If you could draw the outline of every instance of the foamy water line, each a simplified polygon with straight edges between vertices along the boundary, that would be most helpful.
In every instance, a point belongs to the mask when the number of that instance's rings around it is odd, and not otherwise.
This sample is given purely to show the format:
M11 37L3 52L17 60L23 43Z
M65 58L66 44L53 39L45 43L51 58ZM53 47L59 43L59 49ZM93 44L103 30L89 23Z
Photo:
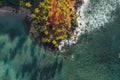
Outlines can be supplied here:
M78 22L78 27L76 27L72 36L68 39L61 41L59 45L59 49L61 52L65 52L66 51L63 47L67 45L71 45L77 43L78 40L80 35L84 33L85 31L83 26L82 25L83 20L82 22L82 16L84 15L83 12L85 6L87 5L88 1L89 0L84 0L84 4L81 5L83 6L78 7L77 12L77 13L79 16L77 20Z
M84 0L84 4L81 5L83 6L78 7L77 12L77 13L79 16L77 20L78 21L78 25L75 30L74 33L69 39L61 41L59 45L59 49L61 52L65 52L66 50L65 51L64 46L69 45L71 45L76 44L80 36L86 32L84 31L90 32L95 30L96 29L100 29L100 27L102 27L107 23L109 23L113 21L115 16L113 15L112 14L113 10L114 12L119 5L120 7L120 0L98 0L96 5L94 2L97 2L93 0Z

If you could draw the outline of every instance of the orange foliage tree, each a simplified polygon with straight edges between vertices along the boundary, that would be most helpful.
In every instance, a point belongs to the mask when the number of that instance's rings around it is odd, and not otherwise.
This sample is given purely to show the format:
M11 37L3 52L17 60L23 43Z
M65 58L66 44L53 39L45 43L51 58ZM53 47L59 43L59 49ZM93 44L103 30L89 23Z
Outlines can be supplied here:
M76 20L75 8L74 8L76 1L77 0L42 0L44 1L40 2L38 6L34 9L32 14L31 14L33 18L32 26L36 26L38 34L39 33L41 37L41 42L43 43L47 43L53 45L54 47L58 47L59 42L65 39L67 39L71 32L73 32L72 27L72 21L75 20Z

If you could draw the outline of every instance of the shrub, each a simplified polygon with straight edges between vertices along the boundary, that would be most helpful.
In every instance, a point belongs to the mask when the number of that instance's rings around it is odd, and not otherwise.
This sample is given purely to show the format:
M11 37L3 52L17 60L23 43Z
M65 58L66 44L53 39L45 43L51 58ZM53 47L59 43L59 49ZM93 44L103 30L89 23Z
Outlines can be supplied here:
M56 0L58 1L54 0L43 0L39 2L38 1L36 6L33 6L28 2L25 4L26 7L32 9L31 12L32 10L31 18L33 19L32 24L34 27L35 25L38 32L39 33L41 38L40 40L44 43L49 43L56 47L58 47L58 45L60 41L68 38L69 36L67 35L71 34L72 30L72 23L71 25L72 20L76 21L76 17L74 9L75 1L77 0ZM33 7L31 8L30 8L31 6Z

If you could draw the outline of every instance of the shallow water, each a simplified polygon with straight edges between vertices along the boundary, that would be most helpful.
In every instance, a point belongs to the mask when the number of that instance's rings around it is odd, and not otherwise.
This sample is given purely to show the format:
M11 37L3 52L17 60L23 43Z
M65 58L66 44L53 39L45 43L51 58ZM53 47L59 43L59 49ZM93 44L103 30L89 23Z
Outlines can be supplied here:
M74 45L68 48L68 51L65 53L72 55L72 58L70 57L64 60L62 55L57 56L52 54L53 53L44 49L44 48L39 46L33 42L27 33L25 26L21 17L19 16L8 15L0 16L0 80L120 80L120 27L120 13L119 0L107 0L105 1L101 0L95 1L97 0L90 0L89 6L85 8L84 12L85 16L84 21L85 19L85 24L86 30L89 30L90 32L83 34L80 38L77 44ZM102 5L103 3L108 5ZM91 12L88 11L91 10ZM111 7L109 6L112 5Z

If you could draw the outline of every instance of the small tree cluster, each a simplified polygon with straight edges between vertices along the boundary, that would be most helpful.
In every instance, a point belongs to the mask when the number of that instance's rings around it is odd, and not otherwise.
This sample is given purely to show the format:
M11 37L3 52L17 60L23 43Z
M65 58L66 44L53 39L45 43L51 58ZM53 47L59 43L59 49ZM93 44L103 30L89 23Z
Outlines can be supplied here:
M33 20L32 22L32 26L36 28L36 29L39 33L41 36L40 42L41 41L43 43L47 43L52 45L57 48L60 41L61 41L68 38L71 33L72 32L73 32L72 26L71 21L72 23L72 20L76 21L76 16L74 7L76 0L42 0L44 1L40 1L36 7L32 7L32 4L30 2L26 2L24 5L32 10L32 12L31 16Z

